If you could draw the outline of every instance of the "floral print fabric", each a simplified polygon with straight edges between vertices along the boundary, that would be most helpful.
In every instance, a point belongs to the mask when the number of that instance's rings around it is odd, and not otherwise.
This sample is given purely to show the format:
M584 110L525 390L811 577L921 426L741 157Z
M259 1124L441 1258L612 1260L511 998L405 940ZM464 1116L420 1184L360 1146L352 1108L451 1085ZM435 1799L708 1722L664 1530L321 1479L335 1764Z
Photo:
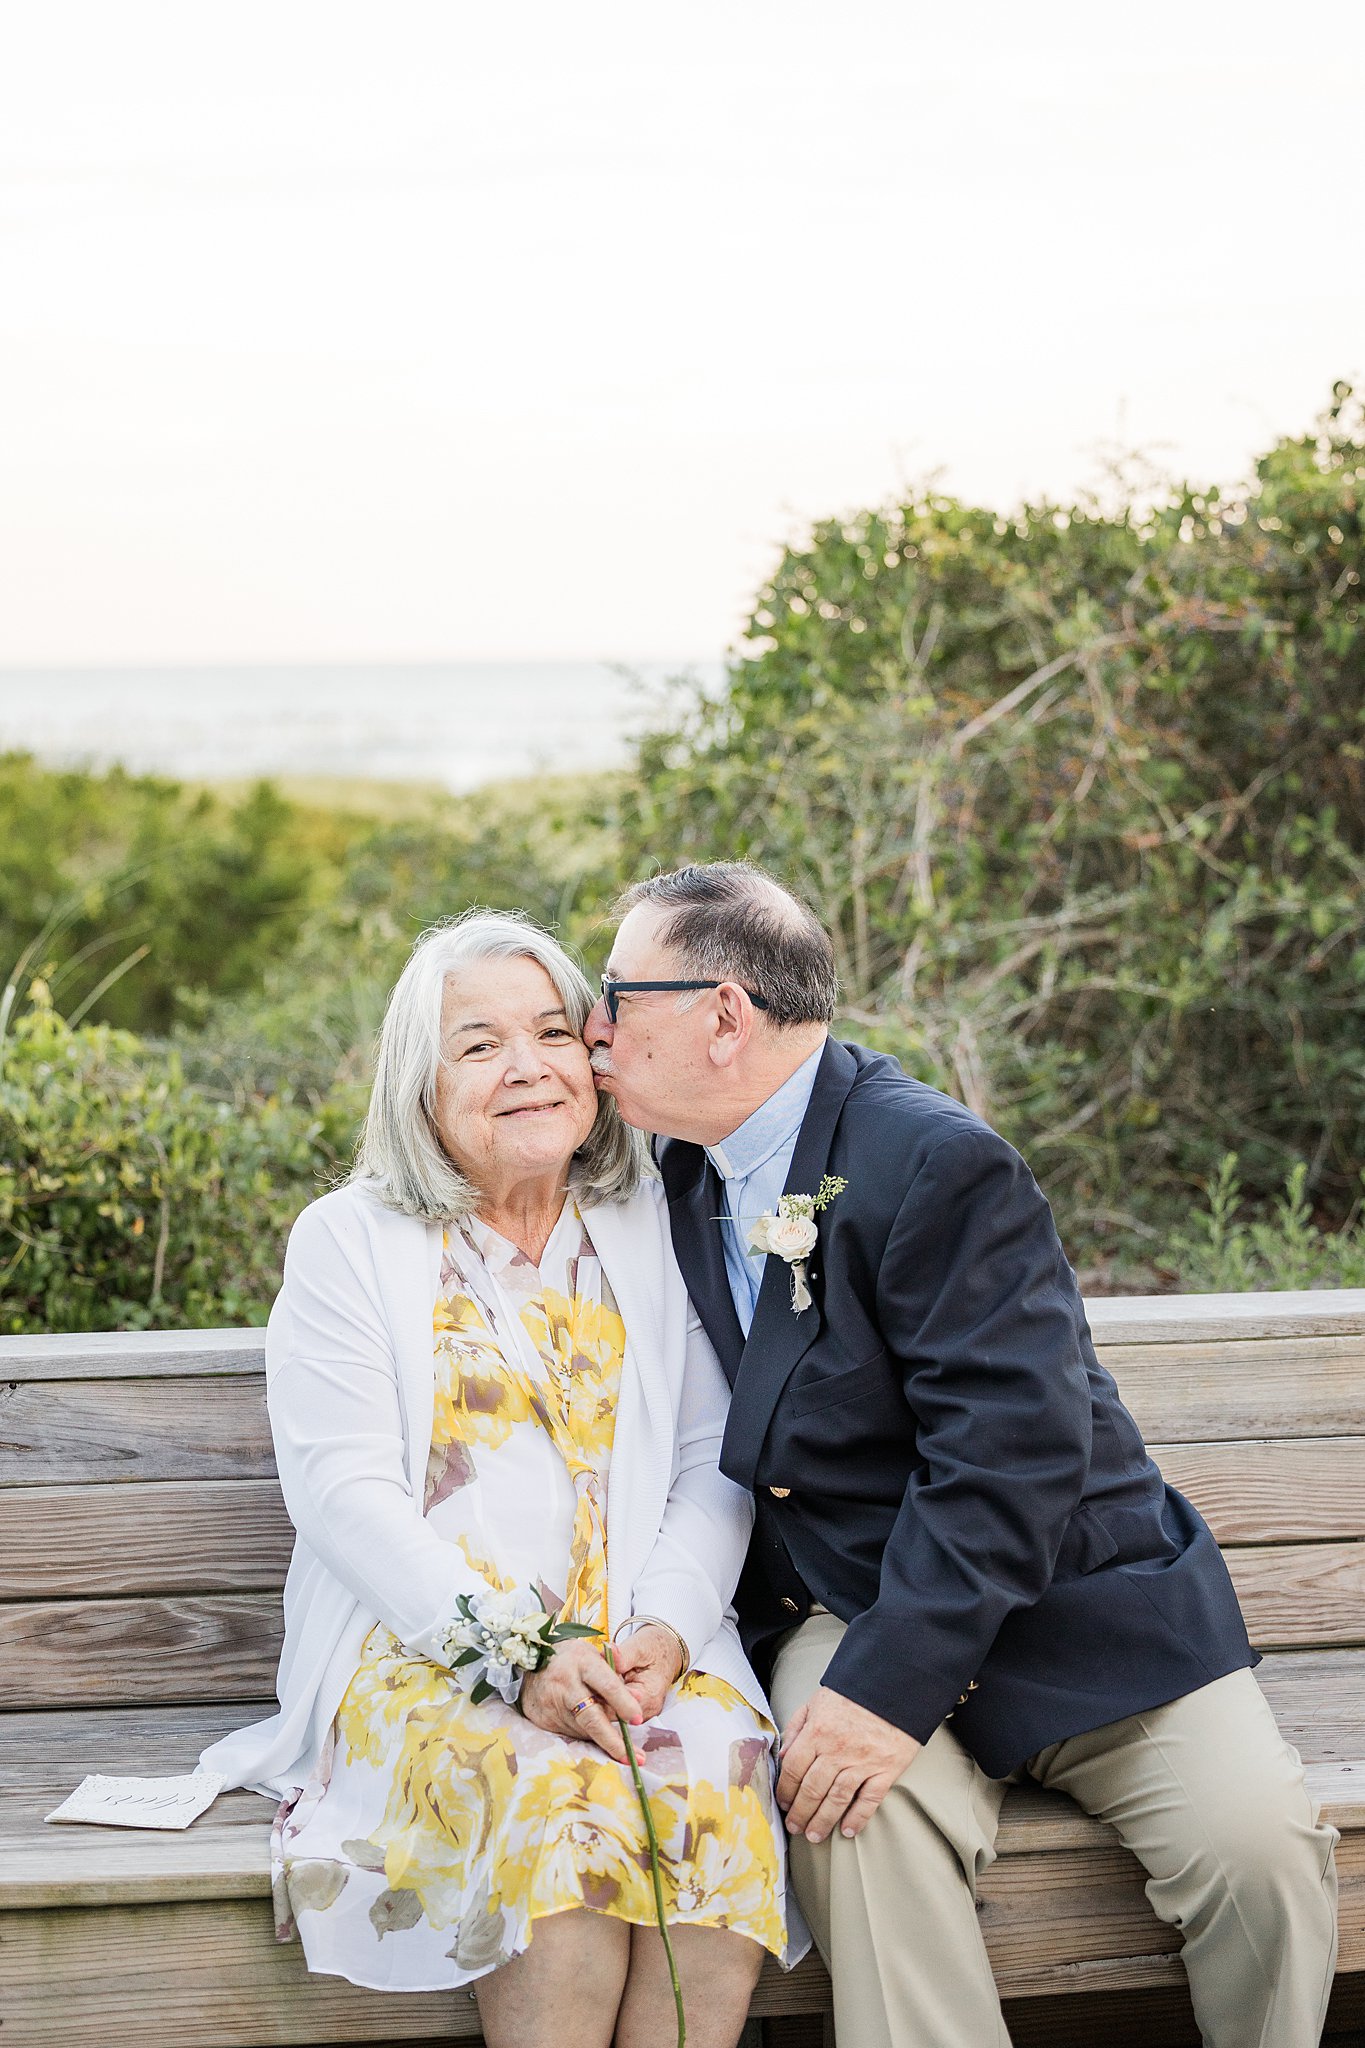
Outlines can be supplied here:
M370 1633L311 1782L281 1806L274 1831L275 1899L279 1937L301 1939L310 1968L375 1988L416 1991L464 1985L526 1949L537 1918L582 1907L652 1926L656 1916L644 1823L630 1774L594 1745L543 1732L495 1696L475 1707L448 1670L412 1655L380 1624ZM494 1589L533 1588L547 1608L606 1630L606 1496L626 1332L578 1209L569 1201L538 1265L475 1218L447 1230L435 1314L436 1405L424 1505L429 1521ZM634 1734L660 1847L669 1919L742 1933L780 1956L786 1945L781 1836L773 1804L772 1729L726 1681L692 1672L671 1690L659 1716Z

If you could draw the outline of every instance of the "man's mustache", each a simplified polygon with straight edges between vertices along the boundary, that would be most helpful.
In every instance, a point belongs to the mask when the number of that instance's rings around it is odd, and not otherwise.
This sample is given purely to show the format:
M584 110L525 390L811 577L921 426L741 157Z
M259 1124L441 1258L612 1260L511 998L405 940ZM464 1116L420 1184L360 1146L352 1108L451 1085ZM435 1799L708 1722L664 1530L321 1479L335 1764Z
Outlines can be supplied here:
M601 1075L610 1075L613 1071L613 1067L610 1052L606 1047L600 1046L593 1048L590 1052L590 1063L595 1073Z

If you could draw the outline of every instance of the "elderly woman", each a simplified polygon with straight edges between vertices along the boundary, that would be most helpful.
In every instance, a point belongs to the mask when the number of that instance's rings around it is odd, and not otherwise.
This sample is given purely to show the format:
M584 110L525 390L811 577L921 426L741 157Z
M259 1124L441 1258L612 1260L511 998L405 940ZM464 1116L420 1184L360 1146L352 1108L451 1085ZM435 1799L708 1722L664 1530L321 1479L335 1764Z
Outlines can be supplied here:
M352 1179L305 1210L294 1229L267 1343L269 1403L282 1487L298 1536L286 1589L278 1716L216 1744L203 1763L282 1798L275 1830L276 1901L285 1935L296 1929L311 1968L376 1988L417 1991L472 1985L489 2048L658 2048L675 2026L644 1825L617 1718L633 1725L662 1860L664 1894L695 2048L727 2048L737 2040L763 1953L786 1948L783 1858L772 1793L772 1723L727 1611L750 1531L750 1502L717 1469L728 1391L673 1261L663 1195L612 1102L598 1098L580 1032L593 1000L583 976L552 939L523 919L474 912L421 938L393 993L383 1028L374 1090ZM580 1626L539 1669L464 1658L471 1608L510 1618L531 1607Z

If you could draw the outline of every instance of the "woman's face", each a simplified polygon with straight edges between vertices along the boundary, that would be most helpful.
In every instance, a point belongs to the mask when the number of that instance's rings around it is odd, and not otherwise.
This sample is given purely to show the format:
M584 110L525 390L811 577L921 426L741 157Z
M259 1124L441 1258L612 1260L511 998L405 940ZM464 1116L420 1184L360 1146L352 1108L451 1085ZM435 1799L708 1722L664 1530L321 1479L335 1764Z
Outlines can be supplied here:
M455 1164L481 1191L497 1197L524 1180L565 1173L569 1160L593 1127L598 1107L588 1052L565 1012L560 994L541 965L526 957L485 959L446 980L442 1011L442 1059L436 1082L436 1123L442 1143Z

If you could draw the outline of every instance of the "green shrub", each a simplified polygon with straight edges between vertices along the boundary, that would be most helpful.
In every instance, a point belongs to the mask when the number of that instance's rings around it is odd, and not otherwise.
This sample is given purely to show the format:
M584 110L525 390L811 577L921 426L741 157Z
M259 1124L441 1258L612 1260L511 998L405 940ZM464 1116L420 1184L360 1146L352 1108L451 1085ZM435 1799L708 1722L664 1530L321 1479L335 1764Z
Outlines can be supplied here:
M299 810L262 783L234 801L155 777L44 770L25 755L0 755L0 812L7 828L0 840L0 965L7 968L28 950L32 969L48 976L58 1008L75 1018L87 1007L103 1021L145 1032L165 1032L179 1015L180 992L188 987L228 993L255 986L264 965L290 952L300 919L327 881L346 838L329 816Z
M1300 1162L1289 1172L1284 1191L1265 1216L1244 1216L1236 1153L1228 1153L1207 1189L1207 1208L1195 1218L1193 1230L1174 1237L1171 1247L1183 1291L1231 1292L1342 1287L1365 1288L1365 1215L1344 1231L1328 1232L1317 1227L1305 1195L1307 1166Z
M963 1098L1024 1149L1054 1203L1068 1245L1085 1261L1163 1245L1233 1147L1255 1203L1269 1202L1297 1160L1311 1161L1305 1190L1322 1220L1340 1223L1353 1208L1365 1143L1365 467L1365 405L1343 384L1314 431L1270 448L1246 488L1172 491L1163 503L1036 504L1006 515L927 490L900 504L820 523L785 551L759 598L723 694L698 693L671 730L648 736L621 806L626 868L747 855L806 895L835 939L847 1033L898 1054L913 1073Z
M294 1216L319 1190L319 1176L336 1167L338 1143L348 1136L321 1117L266 1097L239 1109L187 1082L176 1053L150 1049L133 1035L106 1025L69 1026L53 1009L41 982L0 1047L0 1330L16 1333L261 1323L277 1290L284 1240Z

